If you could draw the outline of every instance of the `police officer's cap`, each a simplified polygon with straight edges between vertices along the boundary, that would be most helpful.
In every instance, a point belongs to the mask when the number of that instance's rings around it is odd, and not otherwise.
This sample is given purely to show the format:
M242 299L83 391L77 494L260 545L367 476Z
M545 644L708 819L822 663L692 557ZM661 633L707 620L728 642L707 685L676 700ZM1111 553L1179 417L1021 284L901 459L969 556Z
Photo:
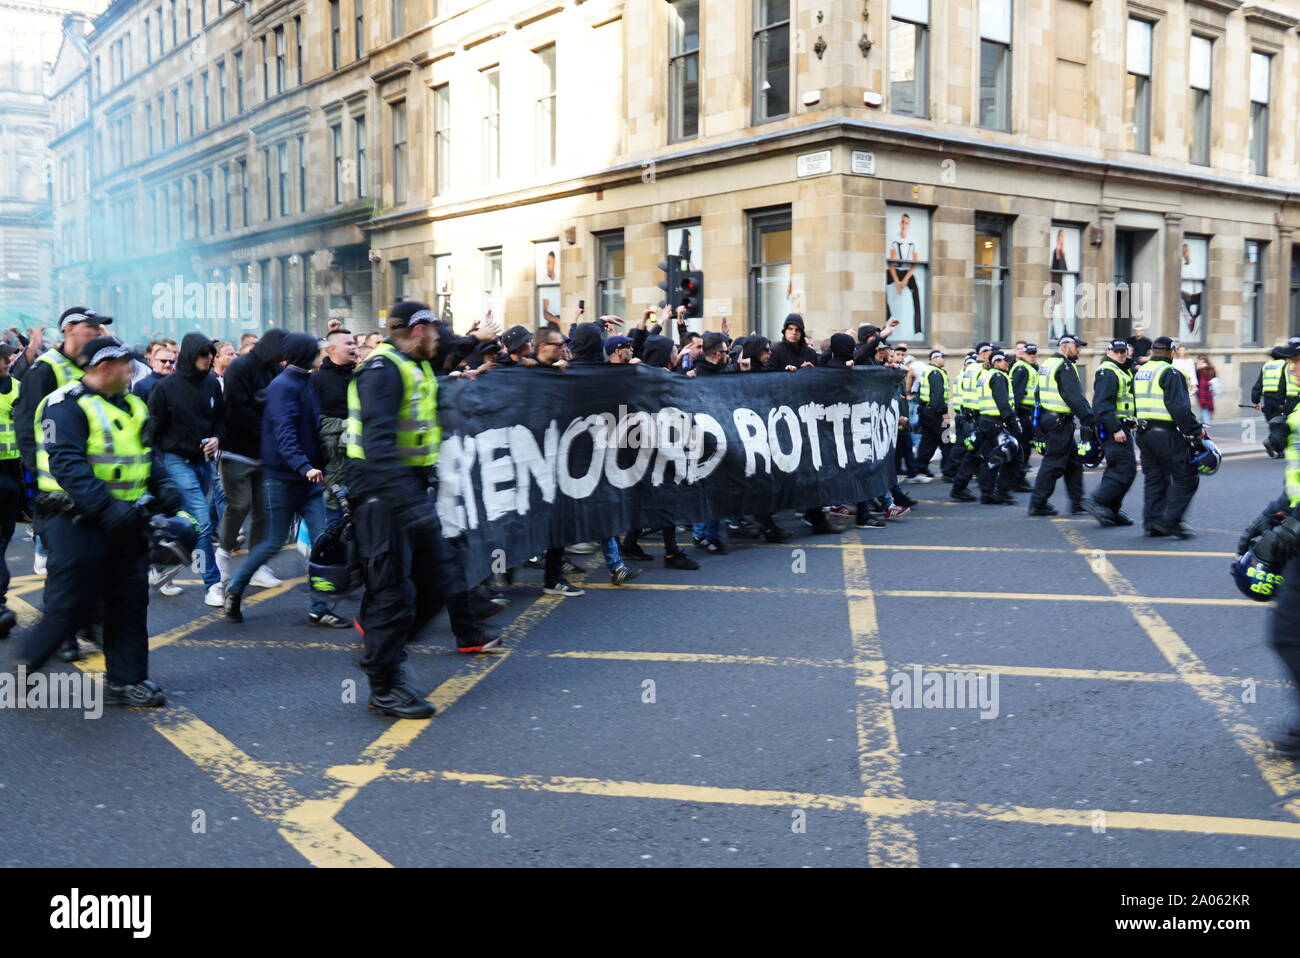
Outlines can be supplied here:
M1023 352L1030 354L1038 354L1039 348L1035 343L1028 343L1023 347Z
M1174 340L1167 336L1161 336L1154 340L1152 344L1152 348L1155 349L1172 350L1174 347Z
M98 314L91 308L82 306L78 306L65 309L59 318L59 330L66 330L69 326L81 323L91 323L101 325L111 325L113 321L112 317Z
M936 349L929 353L929 359L942 358L946 358L946 354L942 350Z
M1127 340L1117 338L1110 341L1107 348L1111 351L1122 352L1127 352L1129 345Z
M1067 335L1069 334L1059 337L1057 344L1059 346L1057 347L1072 343L1081 347L1087 345L1087 343L1075 335Z
M105 336L92 339L83 347L79 358L83 367L88 369L106 361L131 357L131 350L114 337Z
M967 363L973 362L977 360L977 353L973 351L967 353L964 359L964 362Z
M974 352L977 354L994 348L994 344L987 342L980 342L975 347Z
M390 309L386 325L389 330L405 329L424 324L435 323L436 317L427 304L414 301L404 301L395 305Z
M1295 345L1289 344L1286 346L1280 347L1275 350L1276 355L1280 358L1288 359L1300 356L1300 344Z
M990 358L990 363L995 363L999 361L1010 361L1010 357L1005 352L997 351Z

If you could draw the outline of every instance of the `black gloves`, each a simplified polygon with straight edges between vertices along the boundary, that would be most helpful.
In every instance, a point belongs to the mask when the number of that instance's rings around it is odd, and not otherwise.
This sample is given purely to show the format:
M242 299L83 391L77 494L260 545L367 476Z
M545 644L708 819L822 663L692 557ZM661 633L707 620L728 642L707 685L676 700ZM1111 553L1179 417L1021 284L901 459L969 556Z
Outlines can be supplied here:
M1300 520L1289 515L1260 537L1254 546L1254 554L1256 558L1278 569L1300 551Z

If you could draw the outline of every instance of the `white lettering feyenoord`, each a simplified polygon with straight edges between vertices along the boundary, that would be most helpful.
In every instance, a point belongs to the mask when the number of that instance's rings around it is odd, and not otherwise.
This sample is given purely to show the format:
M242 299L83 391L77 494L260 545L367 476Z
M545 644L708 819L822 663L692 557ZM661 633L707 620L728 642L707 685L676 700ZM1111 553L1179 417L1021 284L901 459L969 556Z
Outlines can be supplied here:
M624 406L618 413L598 413L575 419L563 428L553 419L540 438L523 425L489 429L472 436L445 436L440 448L438 513L446 536L451 537L511 513L528 514L533 483L547 504L560 495L579 500L589 497L603 480L616 489L630 488L649 476L650 485L658 487L671 475L673 482L693 484L707 478L724 460L728 445L727 433L715 416L666 407L655 412L628 412ZM765 417L747 406L733 409L732 420L745 454L745 476L796 472L807 457L813 469L821 469L825 460L823 441L829 439L837 467L883 460L890 453L898 425L898 410L893 404L862 402L774 407ZM570 466L574 446L586 435L595 450L583 475L574 475ZM624 448L638 451L632 464L620 465L618 453ZM477 468L481 500L475 495L473 479Z

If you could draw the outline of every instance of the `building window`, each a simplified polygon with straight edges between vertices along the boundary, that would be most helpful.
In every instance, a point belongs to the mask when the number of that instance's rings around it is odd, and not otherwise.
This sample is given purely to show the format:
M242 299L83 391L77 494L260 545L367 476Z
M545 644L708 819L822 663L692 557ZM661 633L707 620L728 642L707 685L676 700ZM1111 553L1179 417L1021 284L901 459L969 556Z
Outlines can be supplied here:
M179 89L171 89L173 121L173 143L179 143L181 135L180 116L180 108Z
M444 194L448 190L452 164L450 153L451 109L449 84L442 84L433 90L434 105L434 195Z
M556 165L557 138L556 62L555 47L553 43L536 51L538 70L538 96L536 102L537 159L538 167L545 170Z
M285 66L285 33L283 25L274 28L275 79L277 94L284 90L286 73Z
M191 138L195 135L196 125L196 119L194 93L194 81L187 78L185 87L186 91L185 101L188 129L188 134Z
M200 76L200 83L202 103L203 129L208 129L211 125L211 120L209 90L209 75L207 71L203 71Z
M502 248L483 249L484 263L484 309L494 309L494 303L500 300L503 289L503 267Z
M153 103L145 103L145 119L147 134L147 146L148 154L152 156L155 151L155 135L153 123ZM68 199L65 194L64 199Z
M921 208L887 205L885 219L886 251L885 301L887 319L899 321L896 332L899 341L922 335L927 325L927 317L930 235L929 211Z
M288 143L284 141L279 143L276 148L277 156L277 183L279 194L279 213L282 217L289 213L289 170Z
M270 73L268 55L268 39L264 36L258 39L258 57L262 66L262 83L263 100L269 99L272 94L270 79Z
M979 0L980 52L979 126L988 129L1010 131L1011 0Z
M159 137L159 150L167 150L167 128L165 110L165 95L160 93L157 98L158 129Z
M193 175L188 178L190 205L190 235L193 239L198 237L200 230L200 207L199 184L197 175Z
M1125 81L1125 125L1127 133L1127 149L1135 152L1150 153L1150 145L1153 23L1129 17L1127 24L1127 71Z
M329 0L330 20L331 68L336 70L340 67L341 47L340 0Z
M392 39L400 38L405 32L405 4L404 0L390 0L390 9L392 28Z
M760 123L790 114L790 91L789 0L755 0L753 47L753 85L754 123Z
M559 254L559 242L555 239L534 243L535 281L535 325L539 328L553 325L558 328L560 318L561 284Z
M890 108L894 113L924 117L928 115L928 0L894 0L891 7L888 42L888 59Z
M394 303L400 303L406 299L406 287L409 274L409 259L390 261L391 290L392 296L390 300Z
M360 59L363 55L365 47L364 42L364 0L354 0L354 59Z
M434 288L434 306L435 314L441 319L451 323L453 318L452 305L452 293L451 254L437 254L432 257Z
M293 20L294 30L295 58L295 76L297 85L301 86L303 82L303 59L302 36L302 21L300 16L295 16Z
M224 164L218 168L221 194L223 198L222 203L222 228L224 232L229 232L232 227L232 219L233 201L231 180L229 167Z
M170 10L171 31L172 47L177 46L179 41L179 21L177 9L177 0L169 0Z
M791 212L789 206L776 210L751 213L749 219L749 273L750 327L773 339L778 338L780 323L791 310L792 294L791 276L792 242Z
M245 106L243 56L243 52L234 52L234 65L236 100L236 112L240 114L244 112Z
M1206 284L1209 237L1185 235L1180 250L1179 326L1177 342L1188 345L1198 345L1205 343L1207 316Z
M155 7L155 22L157 33L157 43L158 55L161 57L164 51L164 25L163 8L161 4Z
M1078 324L1080 285L1082 231L1079 227L1066 224L1053 223L1051 227L1052 245L1050 257L1050 283L1046 299L1049 307L1048 342L1053 342L1061 336L1080 332Z
M1242 345L1255 346L1261 344L1265 301L1265 293L1263 281L1263 272L1265 252L1267 244L1263 242L1247 240L1245 244L1245 261L1243 271L1242 295L1243 299L1243 318Z
M1192 36L1190 41L1189 62L1190 96L1189 127L1189 161L1194 164L1209 166L1212 105L1211 92L1213 56L1213 40L1204 37Z
M208 169L204 174L207 203L207 219L208 235L215 234L217 224L216 203L216 192L214 188L214 173Z
M193 28L192 3L188 0L186 1L186 37L192 37L194 33Z
M241 227L247 227L249 218L248 207L247 174L247 161L240 157L236 162L237 175L236 180L236 187L239 193L241 209Z
M698 137L699 117L699 0L672 0L669 11L670 23L669 52L670 142Z
M153 46L151 28L151 17L147 14L144 19L144 28L146 63L152 63L153 55Z
M307 209L307 167L306 138L305 134L299 134L297 138L298 182L299 211L304 213Z
M1293 245L1291 251L1290 278L1290 323L1289 336L1300 336L1300 246Z
M1271 59L1270 55L1252 51L1250 61L1250 98L1251 102L1250 125L1250 155L1252 172L1259 176L1267 175Z
M357 197L361 198L366 196L367 173L366 168L366 125L364 116L356 116L354 120L355 151L356 155Z
M228 93L226 63L224 59L217 62L217 87L218 121L224 123L227 118L227 105Z
M500 176L500 72L498 67L492 67L482 72L485 83L485 110L482 120L482 166L486 183L494 181Z
M393 175L393 188L394 204L406 203L407 195L407 152L406 105L405 100L391 104Z
M261 150L265 177L265 217L268 221L274 215L273 196L273 176L271 154L270 147Z
M330 128L332 156L333 160L332 166L333 174L333 203L337 204L342 202L342 176L343 154L343 133L341 124L332 124Z
M625 257L624 234L622 230L596 236L596 293L597 315L623 316L625 307Z
M975 230L975 294L973 339L998 342L1005 337L1009 328L1008 322L1010 303L1010 278L1009 257L1010 223L1006 218L976 213Z

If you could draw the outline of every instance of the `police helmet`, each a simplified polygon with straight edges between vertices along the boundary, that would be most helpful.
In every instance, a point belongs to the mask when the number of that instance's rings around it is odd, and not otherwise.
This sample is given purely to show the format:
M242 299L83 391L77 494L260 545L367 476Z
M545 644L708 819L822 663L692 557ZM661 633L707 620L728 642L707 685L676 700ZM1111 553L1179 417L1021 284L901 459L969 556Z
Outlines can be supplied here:
M1018 440L1005 430L999 432L995 442L985 458L991 466L999 466L1019 460L1020 448Z
M1283 585L1284 579L1280 569L1255 557L1253 548L1233 562L1231 569L1232 577L1238 589L1246 598L1256 601L1265 602L1270 601Z
M149 561L151 565L164 566L188 565L198 544L199 534L199 523L185 511L171 517L155 514L150 520L150 550Z
M311 591L334 596L341 596L352 588L352 551L350 547L350 524L340 523L329 527L315 538L309 555L308 572Z
M1217 472L1222 462L1222 455L1213 442L1206 437L1193 442L1190 453L1189 460L1201 475L1212 475Z
M1086 438L1077 443L1076 455L1085 468L1095 468L1101 466L1104 460L1104 452L1100 443L1094 439Z

